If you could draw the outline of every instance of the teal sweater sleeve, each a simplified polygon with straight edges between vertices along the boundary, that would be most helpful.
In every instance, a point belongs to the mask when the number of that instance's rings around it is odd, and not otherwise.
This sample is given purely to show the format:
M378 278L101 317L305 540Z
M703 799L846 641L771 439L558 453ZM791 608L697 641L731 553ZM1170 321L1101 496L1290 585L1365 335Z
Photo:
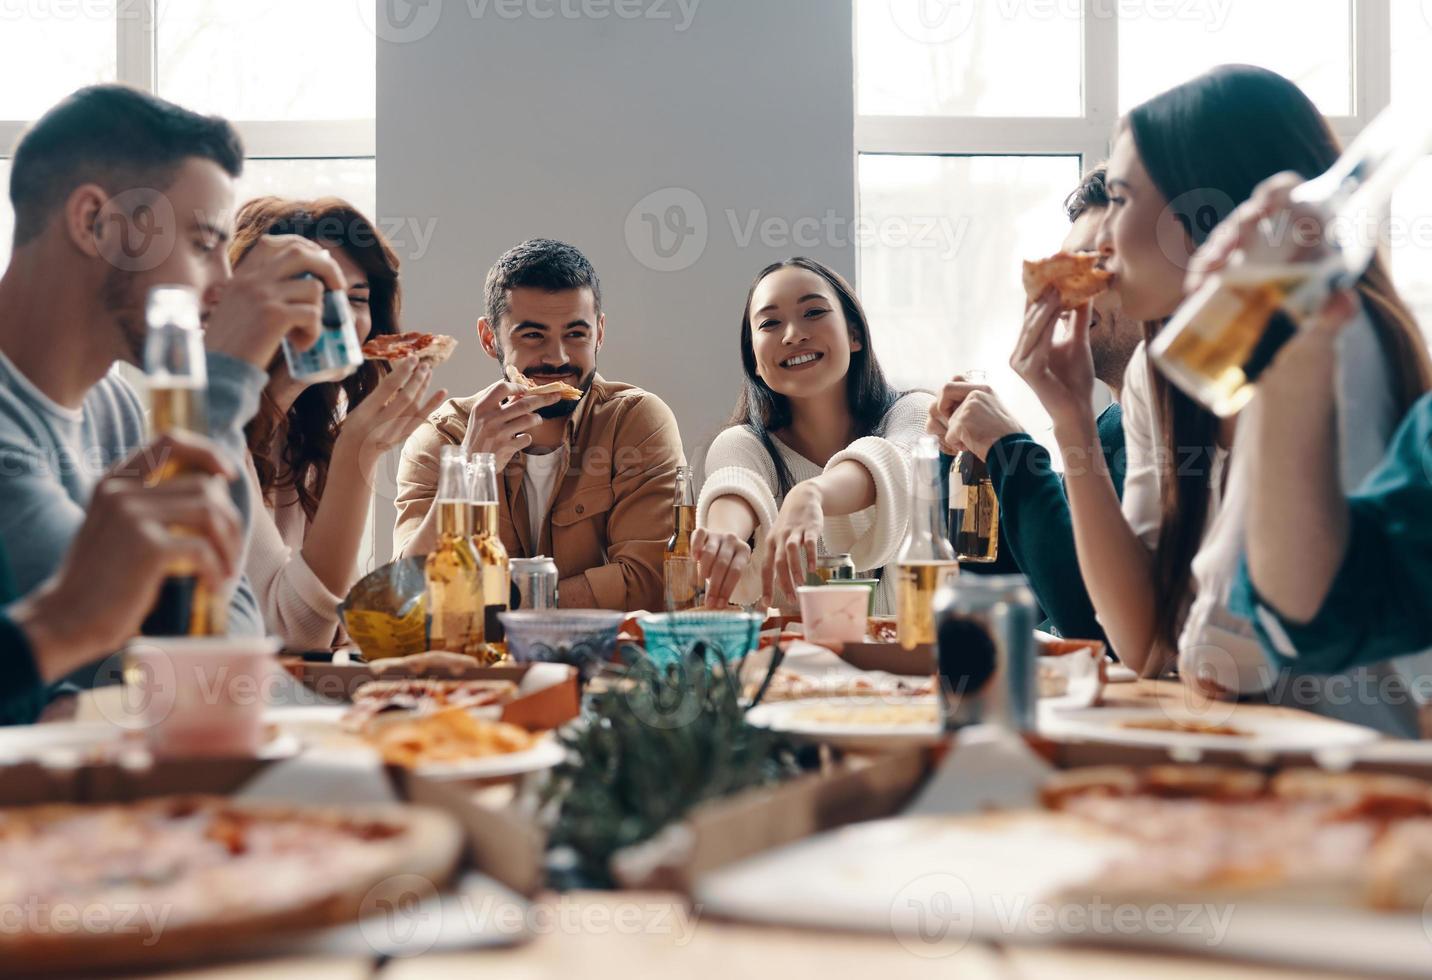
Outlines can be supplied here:
M1385 459L1350 499L1350 533L1347 554L1321 608L1310 623L1295 623L1261 602L1244 565L1235 590L1235 607L1251 616L1267 654L1278 667L1296 667L1302 672L1328 674L1432 648L1432 396L1426 396L1413 408L1394 437Z
M1105 640L1080 573L1074 539L1071 513L1061 477L1054 471L1048 451L1026 433L1007 436L992 447L987 464L999 500L1002 535L1055 631L1064 637ZM1102 455L1121 498L1126 465L1121 411L1116 403L1101 413L1097 425ZM1066 460L1066 466L1087 465L1075 460Z

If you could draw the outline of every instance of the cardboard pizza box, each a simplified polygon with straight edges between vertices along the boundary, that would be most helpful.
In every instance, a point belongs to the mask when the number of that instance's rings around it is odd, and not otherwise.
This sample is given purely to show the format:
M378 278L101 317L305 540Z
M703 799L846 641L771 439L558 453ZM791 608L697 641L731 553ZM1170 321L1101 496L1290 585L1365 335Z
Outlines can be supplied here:
M696 879L708 871L843 825L890 816L900 811L916 792L929 771L931 757L925 749L911 748L875 755L847 755L824 772L806 775L776 786L752 790L702 804L650 840L619 851L611 860L613 875L622 888L671 890L689 895Z

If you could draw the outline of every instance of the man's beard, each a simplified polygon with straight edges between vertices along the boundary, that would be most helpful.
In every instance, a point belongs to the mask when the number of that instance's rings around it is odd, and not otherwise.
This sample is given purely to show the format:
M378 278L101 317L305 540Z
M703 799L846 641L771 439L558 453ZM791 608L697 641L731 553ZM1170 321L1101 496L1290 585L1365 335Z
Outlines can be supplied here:
M582 392L584 396L589 392L596 373L595 368L581 380L577 371L565 371L557 373L531 373L523 372L525 376L539 385L560 381L568 383ZM581 404L580 400L564 400L536 410L535 414L546 420L565 418L573 414Z
M1120 344L1118 319L1102 316L1090 328L1090 350L1095 378L1116 389L1122 387L1124 374L1136 345Z
M113 267L107 274L102 286L102 301L104 310L112 315L119 332L120 356L135 366L142 366L147 327L145 315L145 298L141 293L136 274Z

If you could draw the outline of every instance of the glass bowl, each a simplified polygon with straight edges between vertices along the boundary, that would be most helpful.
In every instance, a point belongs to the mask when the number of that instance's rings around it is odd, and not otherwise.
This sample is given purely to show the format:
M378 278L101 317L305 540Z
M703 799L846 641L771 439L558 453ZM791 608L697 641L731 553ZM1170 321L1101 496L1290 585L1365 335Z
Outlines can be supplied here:
M703 642L708 646L707 657L708 664L718 662L713 651L718 648L728 662L736 661L758 648L760 628L765 618L758 613L712 610L692 610L672 613L652 614L639 618L648 655L655 664L662 665L681 662L697 642Z
M578 667L584 679L590 677L601 663L614 657L619 629L626 617L622 612L603 610L565 610L543 609L498 613L503 626L509 656L516 662L552 662L569 664Z

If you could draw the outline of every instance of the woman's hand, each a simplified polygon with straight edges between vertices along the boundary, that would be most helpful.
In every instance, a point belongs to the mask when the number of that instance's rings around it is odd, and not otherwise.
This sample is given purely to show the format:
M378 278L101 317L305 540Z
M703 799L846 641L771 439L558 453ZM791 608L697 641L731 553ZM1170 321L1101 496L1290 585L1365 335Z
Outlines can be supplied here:
M822 491L810 480L798 484L787 493L776 522L762 545L763 602L769 606L777 586L785 590L791 599L796 599L798 587L804 584L807 573L816 571L818 549L824 525L824 509Z
M1056 328L1062 317L1057 290L1051 287L1027 307L1022 331L1010 362L1011 366L1037 395L1057 426L1087 422L1092 416L1092 399L1094 384L1093 360L1089 342L1091 305L1087 304L1071 313L1069 335L1062 339L1055 338Z
M372 392L343 419L334 451L334 457L352 460L364 477L371 477L383 455L404 442L447 397L444 389L427 398L427 392L431 379L431 367L420 364L415 356L398 361Z
M697 560L701 579L707 582L705 601L707 608L722 609L727 607L751 558L752 550L747 541L732 533L701 527L694 532L692 539L692 551Z

